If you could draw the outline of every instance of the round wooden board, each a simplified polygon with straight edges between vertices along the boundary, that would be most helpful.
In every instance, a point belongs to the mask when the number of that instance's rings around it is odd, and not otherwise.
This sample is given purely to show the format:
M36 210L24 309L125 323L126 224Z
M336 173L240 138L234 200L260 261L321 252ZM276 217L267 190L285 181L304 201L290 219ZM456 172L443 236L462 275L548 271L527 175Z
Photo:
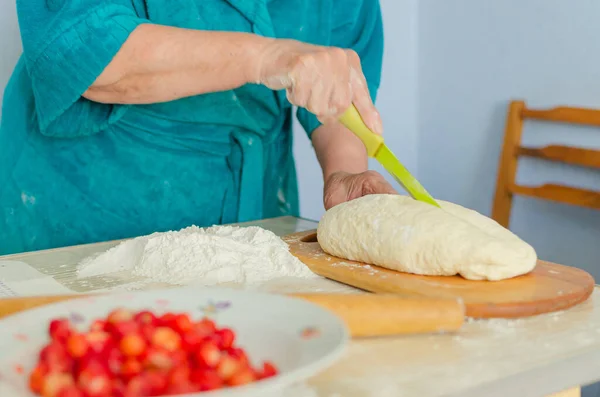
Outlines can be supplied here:
M593 276L580 269L539 260L535 269L531 273L511 279L499 281L471 281L458 276L423 276L399 272L375 266L334 257L325 253L318 244L315 231L308 231L287 236L283 239L290 245L290 252L308 266L314 272L324 277L365 290L378 293L394 293L409 296L420 296L425 298L448 299L460 298L465 302L467 316L477 318L516 318L557 311L566 309L584 301L591 295L595 284Z

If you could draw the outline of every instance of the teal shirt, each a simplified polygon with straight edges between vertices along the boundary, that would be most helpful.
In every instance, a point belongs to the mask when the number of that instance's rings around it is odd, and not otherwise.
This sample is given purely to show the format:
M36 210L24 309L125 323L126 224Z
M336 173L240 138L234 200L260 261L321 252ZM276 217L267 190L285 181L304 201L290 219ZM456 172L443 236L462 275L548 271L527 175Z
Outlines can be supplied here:
M92 102L81 96L111 60L132 31L140 24L147 22L192 29L252 32L264 36L295 39L316 44L353 48L361 57L372 97L379 86L383 46L382 20L378 0L76 0L16 0L24 51L5 90L0 131L0 254L4 254L131 237L158 231L173 230L193 224L201 226L298 214L297 184L292 149L292 108L282 91L274 92L261 85L247 85L230 91L201 95L152 105L111 105ZM314 115L301 108L296 116L309 135L319 124Z

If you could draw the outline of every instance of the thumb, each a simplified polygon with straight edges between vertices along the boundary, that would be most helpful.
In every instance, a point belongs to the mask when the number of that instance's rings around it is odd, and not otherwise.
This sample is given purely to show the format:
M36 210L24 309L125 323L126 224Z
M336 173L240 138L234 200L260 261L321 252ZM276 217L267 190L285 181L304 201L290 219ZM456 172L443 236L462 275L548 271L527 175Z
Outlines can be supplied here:
M385 180L382 180L377 187L378 193L383 194L398 194L397 190L392 187L392 185Z
M347 185L345 181L344 175L334 174L326 181L324 188L324 195L323 197L325 209L327 210L335 206L344 202L348 201L348 189Z

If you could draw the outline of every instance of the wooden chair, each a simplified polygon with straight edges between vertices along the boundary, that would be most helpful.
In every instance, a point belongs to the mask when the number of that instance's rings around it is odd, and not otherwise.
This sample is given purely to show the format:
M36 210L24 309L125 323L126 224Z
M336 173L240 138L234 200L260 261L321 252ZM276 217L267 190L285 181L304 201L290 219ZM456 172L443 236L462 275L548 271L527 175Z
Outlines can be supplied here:
M516 184L517 165L519 156L527 156L584 167L600 169L600 151L560 145L552 145L540 148L521 147L521 140L524 120L528 119L575 124L600 127L600 110L568 107L560 107L544 110L528 109L524 101L512 101L508 110L503 147L500 159L495 197L492 212L492 218L508 229L513 198L515 194L597 209L600 209L600 192L596 191L554 184L545 184L541 186L524 186Z

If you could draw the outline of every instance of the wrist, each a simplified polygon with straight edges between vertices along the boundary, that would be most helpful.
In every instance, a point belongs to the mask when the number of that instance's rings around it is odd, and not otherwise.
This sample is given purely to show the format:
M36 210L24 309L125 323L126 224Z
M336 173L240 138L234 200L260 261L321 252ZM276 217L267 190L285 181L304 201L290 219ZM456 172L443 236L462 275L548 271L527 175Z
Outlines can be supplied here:
M368 157L365 149L361 142L361 145L348 144L348 142L344 142L345 144L335 146L323 154L321 163L324 181L328 180L331 176L338 173L358 174L368 170Z
M322 125L315 130L312 135L312 142L323 172L324 181L326 181L333 175L340 172L355 174L361 173L368 170L368 158L365 146L358 138L339 123L332 123L334 124Z
M360 156L356 156L355 158L351 157L338 161L334 161L333 164L323 167L323 178L325 182L332 176L336 174L342 173L349 174L357 174L365 172L368 170L368 161Z
M323 173L323 180L327 180L334 174L341 172L352 174L359 174L369 169L369 161L365 145L353 134L342 125L337 124L324 125L320 126L313 132L312 141L314 147Z
M270 51L277 39L270 38L254 34L250 34L248 45L244 47L245 49L245 58L241 61L248 66L244 68L246 75L246 82L252 84L260 84L262 76L266 55Z

